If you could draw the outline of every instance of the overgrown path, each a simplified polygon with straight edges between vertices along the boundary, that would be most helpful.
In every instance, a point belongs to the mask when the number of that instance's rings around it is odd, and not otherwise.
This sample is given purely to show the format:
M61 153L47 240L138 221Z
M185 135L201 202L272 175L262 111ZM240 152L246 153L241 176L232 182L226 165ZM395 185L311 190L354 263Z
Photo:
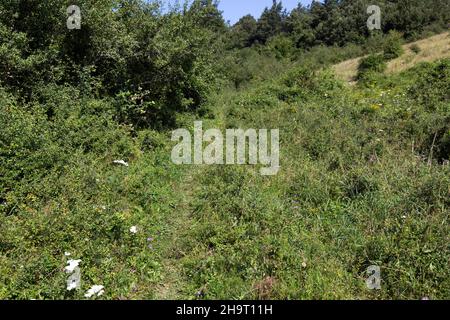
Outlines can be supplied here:
M185 298L187 299L194 298L197 291L202 288L191 288L189 284L189 280L183 271L182 258L190 253L183 251L183 242L196 222L192 215L194 208L194 203L200 186L198 183L200 176L205 175L207 171L205 166L183 166L184 173L179 181L173 183L174 193L180 195L180 201L166 218L166 231L161 240L162 276L155 291L155 299L162 300L169 300ZM217 105L217 101L222 101L226 97L225 101L230 101L233 97L235 92L220 95L211 101L215 112L215 119L208 126L222 129L225 125L225 112L228 103L221 105Z
M167 217L166 221L167 231L161 240L163 246L162 251L162 276L155 292L155 299L162 300L168 300L179 299L186 291L187 284L184 276L180 259L185 255L181 247L181 242L184 236L187 232L194 222L191 215L192 211L192 203L195 192L195 184L196 176L201 173L201 168L186 167L186 172L179 184L175 183L175 193L180 194L180 201Z

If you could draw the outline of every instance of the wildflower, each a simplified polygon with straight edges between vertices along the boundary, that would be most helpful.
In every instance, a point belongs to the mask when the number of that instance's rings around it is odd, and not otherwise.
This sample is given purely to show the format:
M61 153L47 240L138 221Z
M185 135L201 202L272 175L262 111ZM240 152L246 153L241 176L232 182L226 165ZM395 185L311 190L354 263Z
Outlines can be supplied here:
M308 267L307 266L306 262L302 262L302 267L304 268Z
M64 254L65 256L69 256L72 254L69 252L65 252Z
M100 296L104 293L104 286L100 285L93 285L87 292L85 295L86 298L89 298L95 295Z
M80 271L79 264L82 260L74 260L70 259L67 263L69 264L65 268L65 272L68 273L72 273L69 277L66 282L68 291L72 291L74 289L79 289L81 286L81 276ZM66 254L68 253L67 251Z
M131 233L136 234L138 231L137 226L132 226L130 229L130 231Z
M122 165L128 167L129 165L128 163L123 160L114 160L113 163L116 164Z
M81 260L73 260L71 259L67 261L68 266L65 267L65 271L68 273L70 273L74 272L75 268L78 267Z
M378 111L379 110L381 106L378 104L374 104L371 106L371 110L374 111Z
M75 290L73 289L78 289L80 286L80 281L74 278L69 278L67 281L67 290L70 291Z

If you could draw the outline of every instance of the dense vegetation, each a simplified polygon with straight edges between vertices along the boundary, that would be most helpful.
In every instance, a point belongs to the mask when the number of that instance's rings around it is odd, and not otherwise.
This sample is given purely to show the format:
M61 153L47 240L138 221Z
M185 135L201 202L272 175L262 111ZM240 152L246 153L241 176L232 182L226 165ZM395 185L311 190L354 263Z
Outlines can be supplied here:
M337 0L313 1L310 7L300 5L290 13L283 10L282 3L274 0L273 6L265 10L260 18L256 20L251 16L245 16L231 29L232 39L231 43L233 47L246 47L256 43L264 44L274 42L280 43L287 42L295 48L307 48L317 45L344 45L350 43L362 44L371 33L366 26L368 16L366 12L369 6L375 4L381 8L382 16L381 32L385 33L394 30L404 33L406 38L413 38L419 36L421 32L428 30L437 30L447 27L449 7L448 1L442 0L421 1L417 0L384 0L373 2L365 0Z
M159 3L136 0L9 0L0 2L0 299L79 299L94 284L105 285L104 299L194 298L307 298L392 299L449 298L450 116L450 60L419 65L399 75L383 75L385 62L401 54L401 42L439 32L445 28L450 14L448 0L379 1L383 11L382 31L368 32L366 25L368 0L315 2L308 8L300 6L288 14L277 1L258 20L246 15L234 26L227 25L213 0L199 0L165 11ZM170 133L173 128L192 127L194 119L202 119L207 127L280 128L282 142L281 171L276 177L261 177L252 166L189 167L172 165ZM361 65L360 83L353 88L335 78L327 67L337 61L370 53ZM67 291L65 267L68 258L81 259L82 290ZM382 291L368 291L364 284L367 266L378 265L382 268ZM69 4L78 4L82 11L82 29L68 30L66 10ZM130 232L131 226L137 226L137 233Z

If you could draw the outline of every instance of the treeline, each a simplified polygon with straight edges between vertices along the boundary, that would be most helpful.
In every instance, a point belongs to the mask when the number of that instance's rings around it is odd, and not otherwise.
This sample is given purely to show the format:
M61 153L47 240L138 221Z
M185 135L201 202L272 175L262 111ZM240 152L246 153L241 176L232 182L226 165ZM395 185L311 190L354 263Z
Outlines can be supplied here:
M446 29L450 16L450 3L446 0L381 0L377 1L367 0L335 0L313 1L311 5L307 7L300 5L289 13L284 9L281 1L273 0L273 4L270 8L266 8L258 20L250 15L243 17L230 29L230 46L234 48L248 47L257 44L266 44L275 37L284 36L297 48L308 48L318 45L337 45L341 46L350 43L363 43L365 39L375 33L367 28L367 20L369 16L366 9L371 5L378 5L381 10L381 32L386 34L393 30L403 33L406 38L414 38L431 26L436 29Z

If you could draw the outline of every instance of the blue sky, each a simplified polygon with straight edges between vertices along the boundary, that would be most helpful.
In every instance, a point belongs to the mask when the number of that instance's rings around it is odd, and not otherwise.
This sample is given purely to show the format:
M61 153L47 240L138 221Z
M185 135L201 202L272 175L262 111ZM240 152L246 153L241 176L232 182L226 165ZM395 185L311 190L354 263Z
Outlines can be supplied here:
M220 4L219 7L222 12L223 10L223 15L226 21L229 20L231 24L235 23L243 16L247 14L252 14L256 18L258 18L264 9L266 7L270 7L272 4L272 0L220 0ZM310 4L312 0L282 0L283 7L290 11L297 6L299 2L305 5Z

